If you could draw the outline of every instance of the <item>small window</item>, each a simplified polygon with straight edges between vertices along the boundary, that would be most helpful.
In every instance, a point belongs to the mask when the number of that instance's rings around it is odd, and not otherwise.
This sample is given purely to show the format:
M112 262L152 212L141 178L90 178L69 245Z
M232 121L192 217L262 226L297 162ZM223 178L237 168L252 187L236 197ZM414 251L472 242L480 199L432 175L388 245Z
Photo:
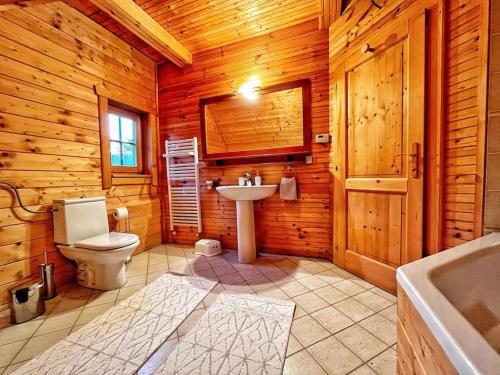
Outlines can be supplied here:
M108 115L108 121L111 157L111 167L113 171L120 172L142 172L141 128L141 122L140 115L136 113L124 110L120 108L109 106Z

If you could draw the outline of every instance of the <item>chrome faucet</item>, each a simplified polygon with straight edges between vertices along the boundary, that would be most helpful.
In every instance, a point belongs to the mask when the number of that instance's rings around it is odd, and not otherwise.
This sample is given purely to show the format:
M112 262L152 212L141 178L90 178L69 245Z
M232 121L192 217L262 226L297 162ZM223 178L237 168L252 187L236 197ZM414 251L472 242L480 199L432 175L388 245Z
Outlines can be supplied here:
M250 172L245 172L244 176L245 184L245 185L250 186L252 185L252 176Z

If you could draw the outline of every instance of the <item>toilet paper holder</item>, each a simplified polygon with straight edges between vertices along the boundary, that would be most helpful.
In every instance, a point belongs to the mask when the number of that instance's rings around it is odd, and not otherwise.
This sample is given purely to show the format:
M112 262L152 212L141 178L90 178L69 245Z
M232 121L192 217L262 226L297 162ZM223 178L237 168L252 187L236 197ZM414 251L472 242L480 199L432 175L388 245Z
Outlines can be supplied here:
M121 226L121 222L125 221L125 232L130 232L130 228L128 215L128 211L127 207L119 207L115 209L114 209L112 214L119 227L118 231L122 231Z

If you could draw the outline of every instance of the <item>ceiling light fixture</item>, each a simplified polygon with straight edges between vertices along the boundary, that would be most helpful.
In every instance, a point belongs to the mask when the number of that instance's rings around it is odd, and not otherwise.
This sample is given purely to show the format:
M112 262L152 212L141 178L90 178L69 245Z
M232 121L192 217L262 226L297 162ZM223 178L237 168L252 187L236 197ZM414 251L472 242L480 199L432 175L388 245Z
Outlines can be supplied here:
M247 82L246 82L239 88L238 93L247 99L253 101L257 99L259 95L257 91L260 91L260 87L261 83L257 76L251 76Z

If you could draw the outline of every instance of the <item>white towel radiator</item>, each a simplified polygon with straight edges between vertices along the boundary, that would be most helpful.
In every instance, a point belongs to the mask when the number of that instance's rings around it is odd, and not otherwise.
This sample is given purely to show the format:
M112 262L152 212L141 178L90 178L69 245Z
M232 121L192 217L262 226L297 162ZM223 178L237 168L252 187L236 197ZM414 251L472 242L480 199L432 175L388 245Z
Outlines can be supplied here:
M175 234L175 226L197 226L199 235L202 231L200 200L200 190L198 160L198 146L197 137L189 139L177 140L165 140L165 146L166 154L162 155L166 158L166 167L168 191L170 223L170 228L173 234Z

